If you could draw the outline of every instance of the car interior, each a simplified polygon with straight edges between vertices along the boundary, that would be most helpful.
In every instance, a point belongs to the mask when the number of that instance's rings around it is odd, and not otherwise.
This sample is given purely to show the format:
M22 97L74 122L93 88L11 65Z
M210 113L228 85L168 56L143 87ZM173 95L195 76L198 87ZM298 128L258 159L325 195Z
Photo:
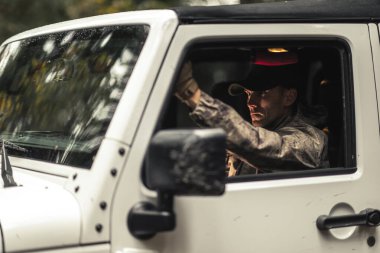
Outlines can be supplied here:
M277 62L284 58L281 54L285 55L291 53L296 56L300 71L300 84L298 88L298 106L304 116L309 119L309 123L324 131L328 137L328 154L331 168L344 168L356 166L353 154L355 150L353 143L355 139L352 91L349 65L350 57L348 48L343 42L335 40L325 40L315 41L306 40L302 41L271 41L222 43L200 43L191 47L183 61L191 61L193 68L193 76L203 91L233 107L245 120L250 121L249 113L246 103L246 95L231 96L229 88L232 83L238 83L246 77L250 71L260 71L259 61L265 61L272 65L273 57L262 58L261 54L274 55ZM194 128L198 127L189 117L189 109L172 96L171 101L166 105L164 116L158 129L173 129Z

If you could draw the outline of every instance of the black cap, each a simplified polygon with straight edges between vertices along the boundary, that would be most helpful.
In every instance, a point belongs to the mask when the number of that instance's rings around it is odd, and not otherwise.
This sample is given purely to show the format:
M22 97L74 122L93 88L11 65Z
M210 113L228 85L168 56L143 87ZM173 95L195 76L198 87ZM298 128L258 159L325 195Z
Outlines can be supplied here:
M260 52L256 57L252 65L251 71L245 79L237 84L232 84L229 89L230 95L237 95L242 93L246 89L254 91L262 91L271 89L278 86L297 89L300 81L300 77L298 60L298 56L294 53L282 53L280 54L276 53Z
M228 89L228 93L233 96L239 95L243 93L245 89L256 91L262 91L271 89L277 86L281 86L287 88L298 89L299 82L298 64L290 64L292 65L274 66L256 66L251 72L246 79L238 83L234 83L230 85Z
M239 84L247 89L255 91L259 91L268 90L277 86L280 86L288 88L294 88L296 89L299 82L298 64L288 64L290 65L272 66L255 66L246 79Z

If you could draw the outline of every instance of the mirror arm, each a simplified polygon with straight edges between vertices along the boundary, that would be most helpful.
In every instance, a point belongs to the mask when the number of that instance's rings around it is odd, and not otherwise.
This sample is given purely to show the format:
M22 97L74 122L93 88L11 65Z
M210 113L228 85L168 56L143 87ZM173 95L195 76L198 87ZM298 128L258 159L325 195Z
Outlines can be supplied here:
M175 215L173 211L173 202L174 198L172 193L168 192L158 192L158 203L157 207L149 202L140 202L133 206L128 215L127 220L127 224L128 228L132 235L138 239L143 240L149 239L155 236L157 232L169 231L174 230L175 226Z
M173 212L173 206L174 198L174 194L171 192L158 191L158 210L160 211L164 211Z

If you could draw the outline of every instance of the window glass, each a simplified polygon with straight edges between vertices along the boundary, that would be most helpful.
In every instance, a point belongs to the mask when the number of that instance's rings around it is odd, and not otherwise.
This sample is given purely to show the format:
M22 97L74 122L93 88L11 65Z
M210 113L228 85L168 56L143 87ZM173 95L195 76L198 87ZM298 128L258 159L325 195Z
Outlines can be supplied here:
M183 61L192 63L192 75L202 91L210 96L208 102L199 107L189 117L189 108L174 98L168 105L165 116L159 128L222 127L233 139L229 140L226 158L227 169L226 174L235 177L229 177L231 181L259 178L272 178L299 177L326 174L351 173L355 163L354 130L353 100L349 74L349 51L345 43L338 41L277 41L230 43L209 43L193 45ZM286 115L282 113L276 103L283 103L286 94L294 94L290 109ZM233 116L222 104L228 106L240 116ZM280 98L273 99L277 95L276 87L280 87L278 92L282 94ZM232 165L236 169L235 173L229 174ZM296 90L296 93L288 93L287 90ZM238 159L229 159L229 154ZM244 168L248 164L250 168Z
M119 100L131 74L148 34L149 27L144 25L127 26L87 29L46 35L13 42L4 46L0 50L0 138L8 143L10 155L35 159L67 165L90 168L94 157L105 134Z

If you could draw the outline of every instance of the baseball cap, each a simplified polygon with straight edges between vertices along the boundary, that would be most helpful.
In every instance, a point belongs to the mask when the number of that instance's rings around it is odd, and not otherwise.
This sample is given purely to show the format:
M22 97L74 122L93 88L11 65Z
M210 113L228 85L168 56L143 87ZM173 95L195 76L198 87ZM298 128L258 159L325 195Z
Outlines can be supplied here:
M296 54L292 52L280 53L261 52L256 54L254 61L253 61L251 70L247 77L242 82L231 84L228 89L229 94L234 96L242 94L245 89L256 91L262 91L271 89L277 86L280 86L288 88L293 88L297 89L299 84L299 69L298 58Z

